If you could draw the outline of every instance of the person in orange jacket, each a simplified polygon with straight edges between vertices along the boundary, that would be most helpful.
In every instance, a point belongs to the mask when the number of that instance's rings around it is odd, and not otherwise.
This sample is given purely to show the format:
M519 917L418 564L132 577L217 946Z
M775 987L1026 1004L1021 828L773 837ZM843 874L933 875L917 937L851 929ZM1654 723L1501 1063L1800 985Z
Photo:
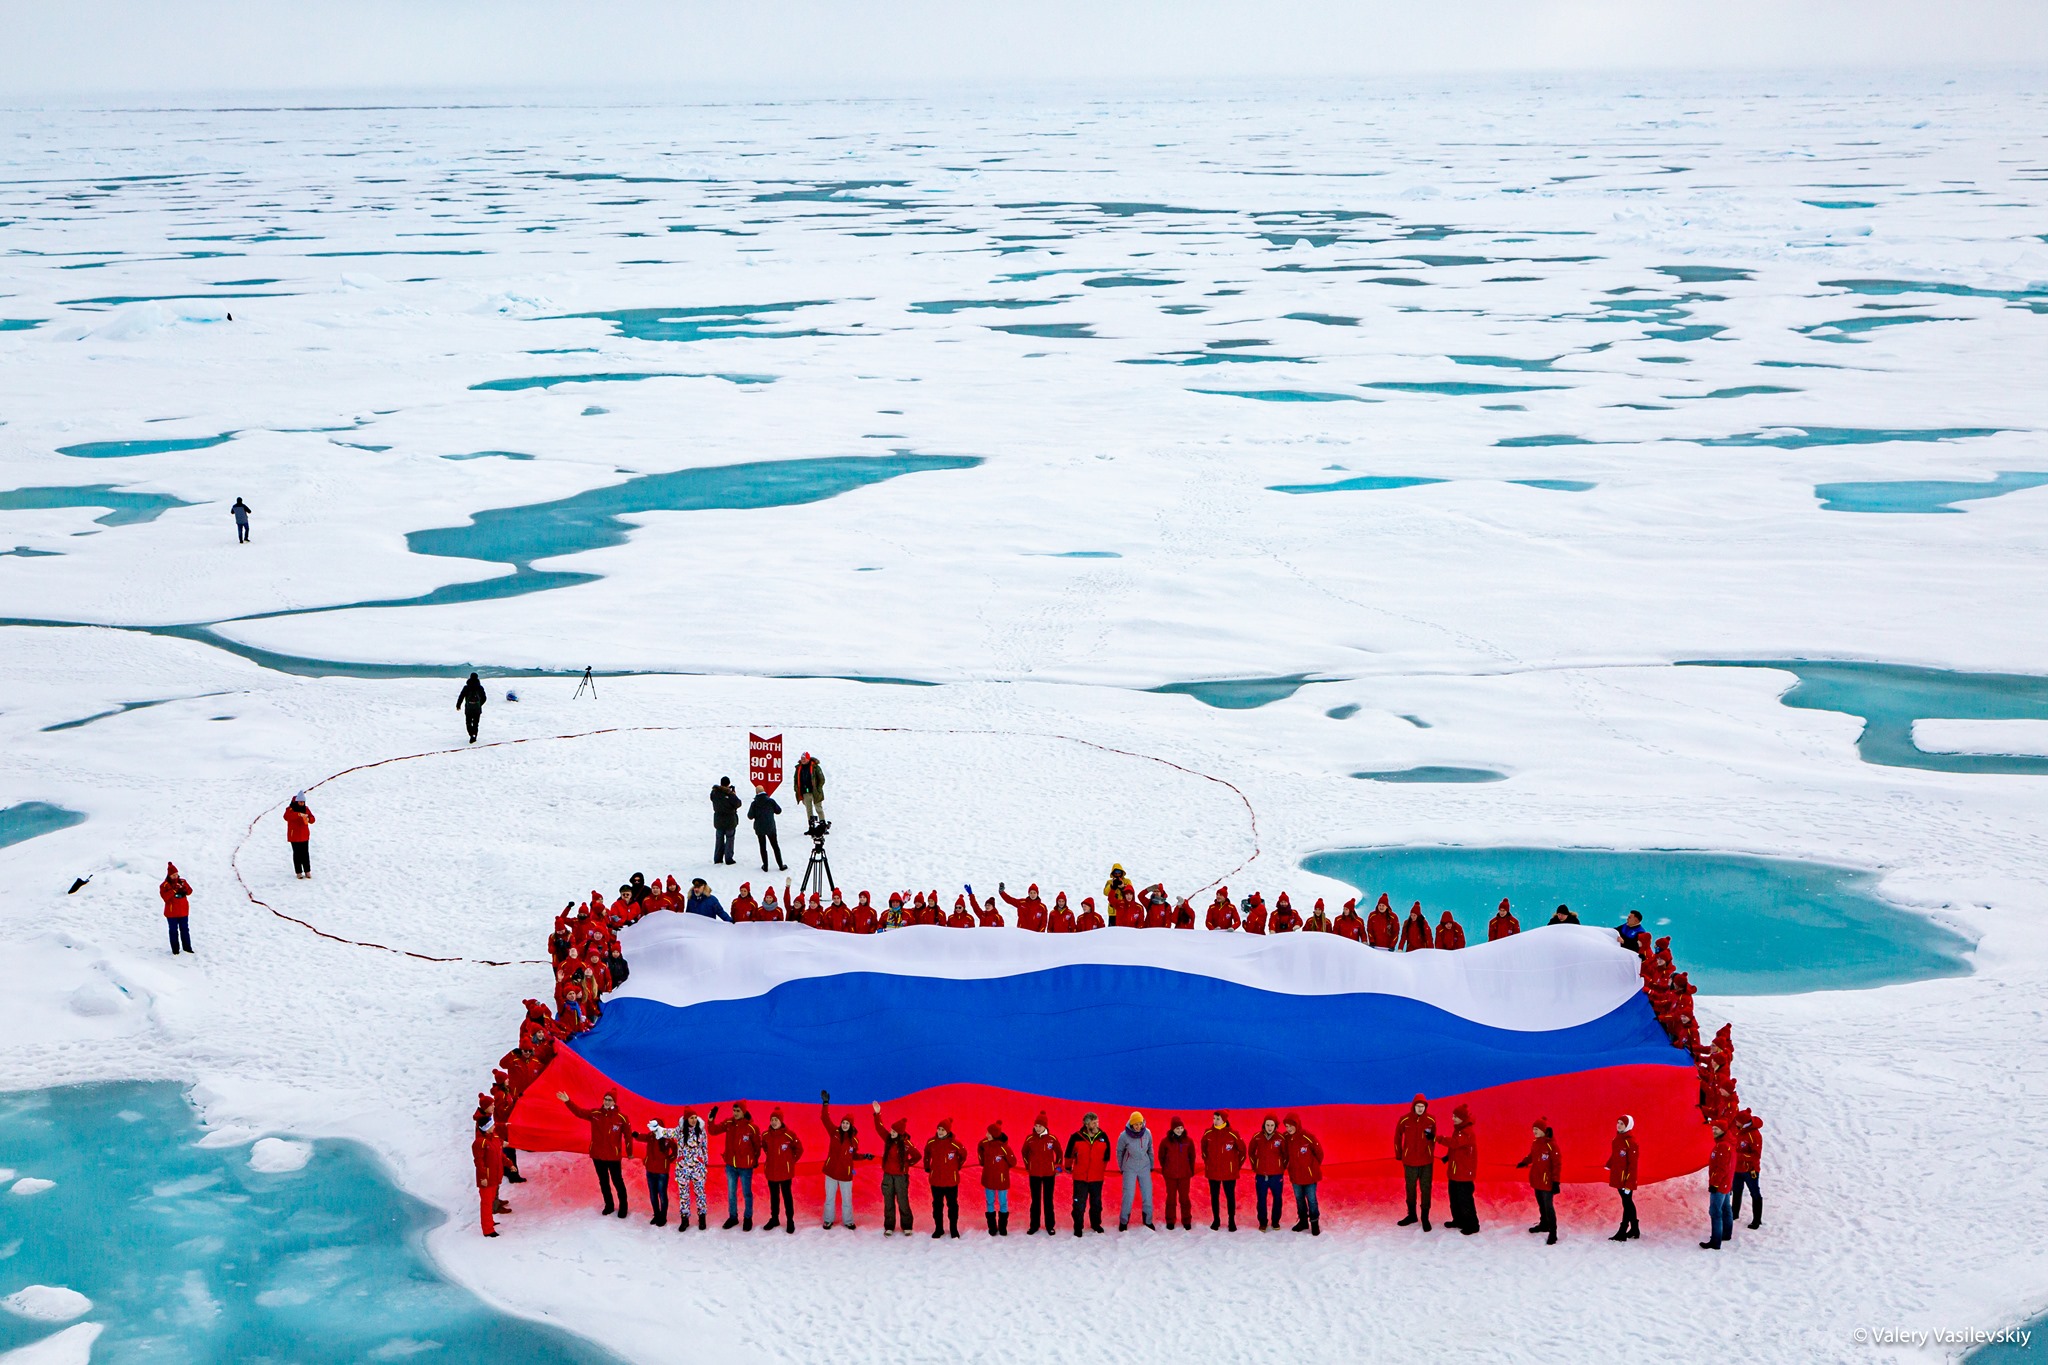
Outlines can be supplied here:
M1319 1141L1305 1130L1297 1116L1290 1114L1286 1118L1283 1150L1288 1178L1293 1185L1298 1218L1291 1231L1308 1231L1313 1235L1320 1236L1320 1216L1318 1191L1322 1170L1323 1153Z
M1503 898L1488 925L1488 943L1518 934L1520 930L1519 921L1511 914L1509 899Z
M1714 1143L1708 1166L1710 1239L1699 1244L1702 1249L1717 1250L1733 1237L1732 1192L1739 1156L1736 1138L1724 1123L1717 1120L1711 1126Z
M482 1236L498 1237L494 1218L503 1172L502 1143L496 1128L488 1118L479 1118L472 1144L472 1153L479 1199Z
M1447 909L1442 914L1435 931L1435 946L1441 950L1456 950L1466 947L1466 936L1462 927L1454 917L1451 911Z
M1284 1202L1284 1180L1286 1169L1285 1149L1278 1121L1273 1115L1269 1114L1263 1119L1260 1132L1253 1137L1248 1146L1248 1158L1254 1175L1256 1204L1260 1231L1277 1230ZM1270 1221L1268 1211L1269 1194L1271 1202Z
M603 1215L614 1214L614 1191L616 1191L616 1216L622 1219L628 1216L628 1201L621 1166L630 1146L630 1121L617 1105L616 1091L607 1090L596 1110L583 1107L571 1100L566 1092L557 1091L557 1097L575 1117L588 1121L590 1130L588 1152L597 1176L604 1202Z
M990 1236L1008 1236L1008 1195L1012 1173L1018 1163L1016 1153L1011 1148L999 1118L988 1125L987 1136L978 1143L977 1160L981 1170L981 1182L985 1196L987 1227Z
M1436 1121L1429 1113L1426 1097L1417 1093L1406 1113L1397 1121L1394 1136L1395 1155L1404 1168L1407 1213L1396 1226L1411 1226L1419 1220L1424 1232L1431 1231L1430 1214L1437 1133Z
M1156 1158L1164 1189L1163 1200L1166 1226L1169 1231L1176 1227L1176 1213L1181 1230L1192 1230L1192 1213L1190 1189L1197 1165L1197 1149L1181 1118L1176 1115L1171 1118L1168 1133L1159 1143Z
M1476 1128L1467 1106L1461 1103L1453 1110L1453 1129L1448 1138L1444 1139L1448 1197L1451 1209L1450 1225L1465 1235L1474 1235L1480 1230L1474 1199L1474 1187L1478 1166L1478 1150Z
M1039 1233L1042 1224L1047 1236L1056 1234L1056 1216L1054 1206L1055 1179L1062 1168L1061 1149L1057 1139L1050 1134L1047 1116L1042 1110L1034 1120L1032 1131L1024 1140L1020 1154L1020 1162L1027 1176L1031 1199L1031 1220L1027 1235Z
M1091 1231L1100 1234L1104 1232L1101 1220L1102 1188L1109 1162L1110 1143L1106 1133L1100 1128L1097 1114L1092 1111L1084 1115L1082 1127L1069 1138L1064 1155L1064 1165L1072 1177L1072 1214L1075 1237L1083 1236L1084 1214Z
M1357 899L1347 899L1342 911L1333 923L1333 932L1339 936L1354 942L1364 942L1365 920L1357 913Z
M713 1136L723 1135L723 1162L725 1169L728 1198L728 1218L721 1227L727 1231L740 1224L743 1231L751 1231L754 1207L753 1174L760 1161L761 1147L761 1132L752 1121L744 1101L735 1101L731 1116L721 1122L717 1117L718 1106L712 1106L708 1131ZM741 1214L741 1195L744 1199L744 1219Z
M1528 1169L1530 1185L1539 1209L1539 1222L1527 1230L1532 1234L1547 1233L1547 1244L1556 1244L1557 1232L1554 1199L1561 1171L1561 1157L1547 1119L1539 1118L1532 1126L1532 1142L1529 1152L1516 1166Z
M181 950L189 955L193 952L189 934L189 899L193 890L191 884L179 874L175 864L167 863L167 874L160 884L159 892L164 908L163 912L167 925L171 954L176 956Z
M1211 1231L1223 1228L1224 1206L1227 1201L1228 1231L1236 1232L1235 1221L1237 1180L1246 1156L1245 1144L1231 1125L1228 1114L1221 1110L1213 1112L1211 1127L1202 1135L1201 1148L1204 1171L1209 1181L1212 1212Z
M1205 922L1206 928L1213 931L1232 931L1239 928L1240 918L1237 909L1231 901L1226 889L1220 888L1206 913Z
M1366 941L1368 946L1393 952L1397 945L1400 931L1400 921L1391 908L1388 895L1383 893L1367 918Z
M1414 902L1402 927L1401 950L1410 952L1432 948L1434 944L1431 929L1419 902Z
M913 1228L913 1217L909 1197L909 1172L921 1162L921 1154L909 1135L907 1118L899 1117L886 1130L882 1124L880 1102L875 1100L872 1104L872 1124L883 1145L881 1153L881 1191L884 1208L884 1236L894 1236L900 1212L903 1234L909 1236Z
M1082 909L1075 921L1075 932L1083 932L1097 930L1106 927L1104 918L1097 909L1094 897L1085 897L1082 902Z
M796 1231L793 1201L793 1183L795 1170L804 1150L801 1140L786 1124L780 1106L771 1111L767 1128L761 1135L761 1162L769 1193L770 1218L763 1228L767 1232L782 1226L792 1235Z
M1625 1114L1618 1118L1606 1165L1609 1185L1618 1192L1621 1202L1621 1217L1618 1230L1609 1240L1624 1241L1639 1237L1639 1225L1633 1196L1637 1187L1639 1158L1638 1144L1632 1134L1633 1117Z
M283 816L295 877L299 879L310 879L310 828L316 819L305 799L305 794L302 790L294 796L283 812Z
M946 1118L938 1123L933 1137L924 1145L923 1158L931 1193L934 1224L933 1240L949 1234L957 1240L959 1208L958 1189L961 1172L968 1162L968 1150L952 1134L952 1121Z

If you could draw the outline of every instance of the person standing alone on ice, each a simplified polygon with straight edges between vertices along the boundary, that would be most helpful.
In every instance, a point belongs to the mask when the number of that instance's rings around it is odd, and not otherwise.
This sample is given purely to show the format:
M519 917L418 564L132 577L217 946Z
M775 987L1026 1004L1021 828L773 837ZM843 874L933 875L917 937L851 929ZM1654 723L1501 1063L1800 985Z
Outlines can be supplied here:
M1624 1115L1617 1120L1616 1129L1606 1166L1610 1186L1618 1192L1621 1202L1621 1217L1618 1231L1609 1240L1626 1241L1640 1236L1633 1195L1637 1186L1639 1153L1636 1141L1632 1135L1632 1116Z
M1116 1143L1116 1163L1122 1174L1122 1196L1119 1224L1119 1232L1127 1231L1136 1195L1145 1228L1153 1229L1153 1201L1152 1174L1155 1158L1155 1144L1141 1112L1133 1111Z
M760 852L762 871L769 871L769 854L772 848L775 858L775 870L787 870L779 846L776 818L781 812L781 806L772 797L765 786L759 784L746 812L756 834Z
M305 794L302 790L294 796L283 813L295 877L302 879L310 879L310 827L316 820L305 800Z
M793 774L793 789L797 799L806 811L807 824L813 824L822 819L822 806L825 776L818 760L806 750L796 764Z
M468 735L468 742L472 744L477 740L481 714L488 697L478 673L472 671L458 695L457 708L463 712Z
M616 1216L622 1219L628 1216L627 1195L622 1173L622 1162L631 1144L632 1137L629 1119L617 1108L615 1092L607 1090L598 1108L590 1109L578 1105L564 1092L557 1091L557 1097L575 1117L589 1121L590 1126L589 1155L597 1175L604 1201L603 1216L614 1215L614 1191L616 1191Z
M250 519L252 510L239 495L230 510L237 529L238 543L245 544L250 542ZM486 1235L496 1235L494 1232Z
M710 792L714 829L714 864L735 864L734 841L742 802L728 777L722 777Z
M167 864L167 875L160 884L159 893L163 903L171 954L176 956L181 950L189 955L193 952L189 934L189 898L192 893L192 885L180 875L175 864Z
M1429 1115L1426 1097L1417 1093L1412 1102L1410 1111L1397 1122L1394 1138L1396 1154L1404 1169L1407 1213L1396 1226L1410 1226L1420 1220L1424 1232L1431 1231L1430 1214L1437 1131L1434 1118Z

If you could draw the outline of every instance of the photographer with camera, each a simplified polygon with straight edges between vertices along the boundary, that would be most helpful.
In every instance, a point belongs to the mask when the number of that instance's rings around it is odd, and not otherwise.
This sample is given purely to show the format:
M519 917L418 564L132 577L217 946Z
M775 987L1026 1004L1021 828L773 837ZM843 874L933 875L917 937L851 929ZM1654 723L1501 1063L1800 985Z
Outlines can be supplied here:
M735 864L734 840L742 803L729 777L722 777L719 783L711 789L709 799L712 807L715 838L713 864Z

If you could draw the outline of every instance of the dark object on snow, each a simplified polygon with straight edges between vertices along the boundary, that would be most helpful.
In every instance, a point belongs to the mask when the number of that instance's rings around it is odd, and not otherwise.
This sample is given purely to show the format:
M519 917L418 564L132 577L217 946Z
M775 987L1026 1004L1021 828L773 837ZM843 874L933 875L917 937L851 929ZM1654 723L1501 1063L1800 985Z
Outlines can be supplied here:
M463 710L470 744L477 740L481 712L487 701L487 693L476 672L472 672L458 695L457 709Z
M250 539L250 517L253 510L246 505L243 499L238 496L230 510L237 529L238 543L248 543Z
M67 895L74 894L87 885L93 879L89 876L75 879L67 891Z

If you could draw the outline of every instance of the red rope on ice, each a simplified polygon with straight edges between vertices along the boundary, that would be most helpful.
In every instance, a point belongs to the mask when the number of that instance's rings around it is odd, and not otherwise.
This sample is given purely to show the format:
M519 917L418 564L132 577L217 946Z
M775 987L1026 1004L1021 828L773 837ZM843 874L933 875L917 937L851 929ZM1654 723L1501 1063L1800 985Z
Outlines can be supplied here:
M1261 855L1256 813L1245 794L1231 781L1163 758L1055 732L1029 732L981 728L943 728L876 726L811 726L806 728L823 732L916 733L963 734L1055 739L1159 764L1227 788L1245 808L1252 836L1252 853L1229 872L1195 889L1194 896L1232 880ZM242 875L238 858L259 824L285 803L278 803L259 812L250 822L231 857L231 868L248 901L277 917L334 943L396 954L432 963L460 963L498 967L510 965L548 965L541 959L499 960L426 954L373 941L356 939L336 934L280 910L257 896ZM310 792L350 774L417 759L532 743L577 739L616 733L674 732L731 728L725 724L617 726L451 747L389 757L348 767L317 780L303 790Z

